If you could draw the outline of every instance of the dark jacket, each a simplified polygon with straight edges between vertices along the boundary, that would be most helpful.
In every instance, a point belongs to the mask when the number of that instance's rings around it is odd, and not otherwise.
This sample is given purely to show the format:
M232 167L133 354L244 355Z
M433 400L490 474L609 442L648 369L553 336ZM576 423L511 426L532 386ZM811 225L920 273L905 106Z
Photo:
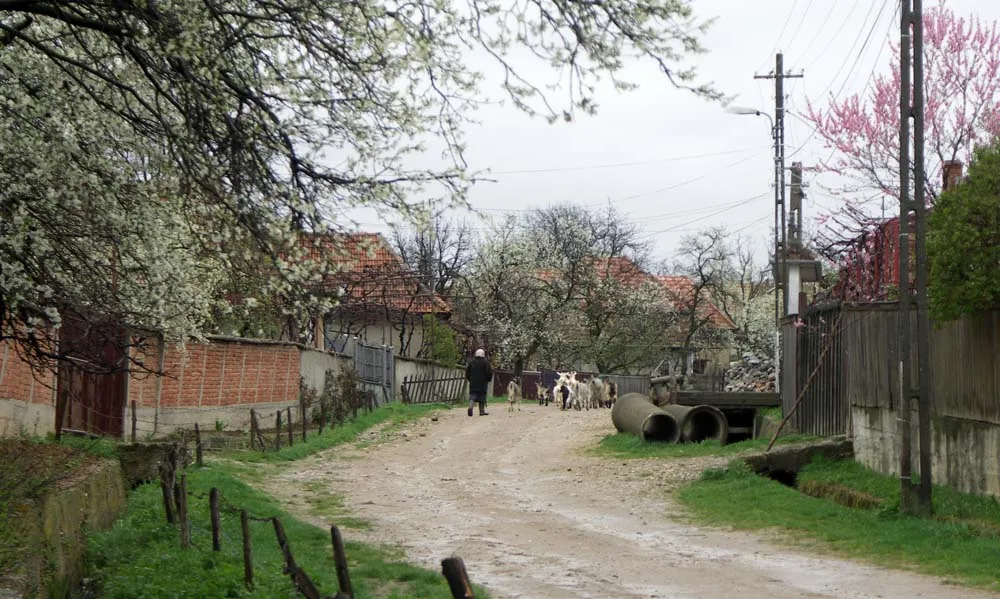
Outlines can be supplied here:
M486 393L489 385L493 377L492 367L486 358L476 357L466 366L466 377L469 382L469 389L470 393Z

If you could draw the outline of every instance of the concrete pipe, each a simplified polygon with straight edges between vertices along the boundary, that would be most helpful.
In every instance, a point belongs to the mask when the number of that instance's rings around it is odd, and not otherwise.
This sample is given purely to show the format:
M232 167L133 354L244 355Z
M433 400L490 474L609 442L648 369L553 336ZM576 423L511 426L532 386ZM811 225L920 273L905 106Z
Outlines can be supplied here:
M707 405L693 406L665 405L660 408L672 416L679 424L682 442L698 443L707 440L715 440L724 445L728 436L728 422L723 412L716 407Z
M648 396L638 393L630 393L618 398L612 409L612 422L618 431L634 434L644 441L672 443L678 442L680 435L680 428L677 421L672 416L653 404Z

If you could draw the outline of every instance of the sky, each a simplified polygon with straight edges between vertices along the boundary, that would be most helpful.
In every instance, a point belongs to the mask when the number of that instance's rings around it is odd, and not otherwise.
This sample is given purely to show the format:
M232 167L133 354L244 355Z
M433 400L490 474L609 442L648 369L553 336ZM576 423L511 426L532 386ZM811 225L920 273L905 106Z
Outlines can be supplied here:
M706 227L721 226L749 238L764 257L772 231L774 204L772 145L768 118L727 113L722 106L673 87L652 65L638 62L626 66L624 77L640 84L638 89L619 93L607 85L599 88L597 114L554 124L528 116L508 105L483 108L474 117L482 123L467 127L467 159L472 170L490 170L493 181L477 184L467 196L474 213L454 209L450 214L483 229L482 216L515 213L556 203L574 203L598 208L610 202L642 231L643 238L652 244L653 259L671 261L683 237ZM801 115L810 101L816 106L863 91L873 76L894 69L889 43L899 38L899 0L696 0L693 4L697 17L717 19L702 40L708 52L692 58L700 82L709 82L732 99L731 105L757 109L774 115L774 81L753 79L774 72L776 52L784 54L785 70L804 77L786 80L786 166L799 160L808 168L831 154ZM823 193L831 175L806 174L805 221L834 208L838 200ZM1000 3L995 0L947 0L945 4L959 15L976 15L985 20L1000 20ZM388 232L389 224L370 211L356 210L348 214L359 230ZM936 4L935 0L925 0L925 10Z

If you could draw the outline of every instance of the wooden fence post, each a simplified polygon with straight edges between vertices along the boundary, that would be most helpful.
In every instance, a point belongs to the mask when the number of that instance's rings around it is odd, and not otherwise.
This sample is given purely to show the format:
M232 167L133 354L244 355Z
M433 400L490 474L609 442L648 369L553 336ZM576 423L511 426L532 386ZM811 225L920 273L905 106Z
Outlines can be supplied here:
M240 511L241 522L244 570L244 581L247 588L252 590L253 584L253 573L252 558L251 541L249 519L249 513L245 510Z
M201 440L199 424L195 422L196 457L196 466L201 467L203 466L203 450Z
M251 408L250 411L250 448L252 452L255 448L256 422L256 415L255 410Z
M279 519L275 517L272 520L278 542L283 554L286 564L285 571L291 578L298 592L308 599L323 599L315 585L302 569L297 566L295 562L282 525Z
M457 557L451 557L442 560L442 572L448 583L453 599L474 599L474 595L465 566L461 558Z
M221 525L219 507L219 493L217 488L213 487L210 491L209 497L210 505L211 522L212 532L212 541L213 551L221 551L220 534Z
M331 525L331 535L335 565L338 582L338 595L342 595L346 597L352 597L353 593L350 579L347 559L343 541L339 530L336 525Z
M289 447L292 447L294 443L294 429L291 408L289 405L286 409L287 409L287 427L288 441Z
M172 490L169 485L165 476L161 475L161 487L165 511L166 520L168 524L175 524L173 505Z
M281 411L279 408L276 415L276 430L275 451L280 450L281 446L281 422L282 420Z
M307 439L307 430L308 424L307 411L305 403L304 398L300 398L301 413L302 423L302 439L304 443Z
M131 404L131 439L132 443L135 443L137 438L137 424L136 401L132 399Z
M186 475L182 474L180 478L179 489L179 496L178 507L181 529L181 546L184 550L190 546L191 538L190 522L188 518L187 501Z

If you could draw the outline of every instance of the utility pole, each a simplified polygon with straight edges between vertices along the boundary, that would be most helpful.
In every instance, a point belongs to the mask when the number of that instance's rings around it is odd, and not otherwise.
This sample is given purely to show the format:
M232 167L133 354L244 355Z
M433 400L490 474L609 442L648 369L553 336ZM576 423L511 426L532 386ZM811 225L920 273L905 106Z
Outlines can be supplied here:
M922 0L901 0L900 49L900 197L899 330L898 335L900 400L899 405L901 506L904 512L930 514L932 510L931 469L929 327L926 290L927 280L924 131L924 103ZM912 477L912 410L915 403L918 414L920 484L915 498ZM914 185L912 201L910 195L910 119L913 119L913 165ZM917 371L913 369L912 316L916 322ZM913 285L910 284L911 222L914 235L912 250L915 255Z
M775 115L774 119L775 167L775 258L775 311L776 325L780 325L780 319L783 313L787 312L788 298L784 297L786 287L783 280L784 255L787 247L787 234L786 227L784 165L785 161L784 140L784 80L788 78L803 78L802 74L795 75L784 72L783 53L776 53L775 69L773 73L766 75L755 75L753 79L775 79Z

